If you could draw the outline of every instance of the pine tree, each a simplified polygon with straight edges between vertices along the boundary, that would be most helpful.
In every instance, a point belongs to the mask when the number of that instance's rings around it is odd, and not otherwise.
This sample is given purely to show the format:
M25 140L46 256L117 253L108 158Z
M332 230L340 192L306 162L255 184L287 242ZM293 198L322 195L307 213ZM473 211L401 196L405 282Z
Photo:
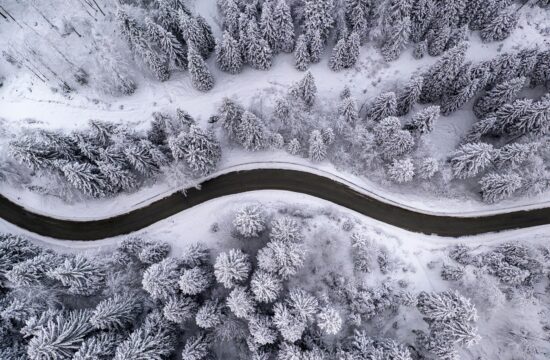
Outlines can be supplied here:
M444 96L441 103L441 113L444 115L448 115L460 108L474 97L480 88L480 79L473 79L471 82L454 93L450 94Z
M359 115L356 99L350 96L343 99L338 109L339 116L343 119L344 123L352 127L354 126L359 119Z
M319 30L318 29L313 31L313 32L308 38L308 43L310 58L311 63L317 63L320 61L324 51L324 43Z
M285 340L291 343L298 341L302 336L303 332L305 331L306 325L303 321L290 311L290 310L286 305L281 303L277 303L273 308L274 312L273 322Z
M473 110L478 118L482 118L487 115L496 111L505 104L513 100L523 88L526 79L523 77L517 77L499 84L489 91L475 102Z
M325 333L329 335L335 335L339 333L342 328L342 324L343 322L341 317L339 313L333 308L328 307L322 310L317 316L317 323L320 329Z
M465 58L465 54L468 46L464 43L449 50L431 67L425 75L420 101L425 103L430 102L436 102L445 93L447 88L449 88L455 78L458 74L461 66Z
M135 297L129 296L122 296L117 294L112 297L102 301L97 305L90 318L90 324L97 329L104 330L111 330L122 329L132 324L139 314L141 308Z
M158 299L163 300L175 295L178 289L178 281L181 274L180 268L178 262L172 258L168 258L158 263L152 265L146 269L143 275L142 283L143 289L149 293L153 299Z
M223 8L224 16L223 22L224 30L228 31L230 35L234 38L238 37L239 31L239 20L240 10L237 4L237 0L227 0Z
M248 206L239 210L236 215L233 221L233 225L239 234L246 238L258 237L261 232L265 229L265 216L262 210L259 206Z
M274 328L273 320L267 316L258 315L251 318L248 325L250 333L255 343L259 345L266 345L275 343L277 339L277 334Z
M286 279L296 274L303 264L305 259L305 249L301 243L278 241L269 241L267 245L258 252L257 258L260 269L274 274L278 274L281 278Z
M226 300L227 306L231 311L237 318L246 319L251 319L254 314L256 310L256 305L254 300L250 294L245 288L241 287L236 287L231 291Z
M145 264L152 264L157 263L167 258L170 252L171 248L168 243L158 242L159 243L154 243L146 245L139 253L138 257L141 262Z
M361 43L368 38L369 24L368 22L371 9L371 5L370 1L366 0L347 0L345 4L346 10L346 17L350 24L353 31L359 34L360 39Z
M214 266L215 274L217 281L223 284L227 288L231 288L247 279L250 269L250 263L247 255L240 250L232 249L228 252L221 253L217 258Z
M451 27L446 24L441 25L441 26L430 29L427 35L427 51L430 56L438 56L442 54L445 50L450 39L452 31Z
M412 181L414 174L414 165L411 159L407 158L402 160L393 160L392 164L388 168L388 177L393 181L397 183L404 183Z
M307 70L311 61L310 56L307 39L305 35L300 35L297 40L295 52L294 51L295 59L295 66L298 70L303 71Z
M336 71L340 71L346 67L346 59L349 54L348 53L347 41L345 37L337 41L337 45L333 48L331 56L329 60L329 66L331 70Z
M227 72L231 74L237 74L241 72L243 65L243 61L240 47L238 41L234 39L228 31L225 31L221 42L217 44L216 51L216 60L218 65L221 70Z
M72 358L73 354L77 351L87 335L91 333L93 329L89 322L91 314L88 310L74 310L67 312L62 312L50 317L45 321L44 325L37 328L29 342L27 349L27 353L30 359L36 360L41 359L65 359Z
M229 98L225 97L222 102L222 104L219 109L219 115L222 126L226 132L229 138L233 140L237 140L239 135L239 130L244 110L242 106Z
M187 70L187 55L184 46L172 32L166 30L161 25L157 24L149 18L146 18L146 27L148 36L160 47L171 63L172 63L177 67L183 70Z
M183 271L181 276L179 280L179 287L183 295L197 295L203 292L211 285L212 281L212 277L210 273L205 269L200 267L195 267Z
M398 59L401 53L409 41L410 34L411 28L411 23L410 18L406 17L392 25L389 34L386 38L382 46L381 51L385 61L389 62Z
M175 348L174 334L175 328L165 321L160 313L154 312L148 315L141 327L131 333L129 337L117 347L114 360L131 360L139 359L162 360L169 356L174 352Z
M514 143L508 144L498 149L498 154L496 158L496 163L499 168L503 168L514 169L519 168L523 164L533 158L537 152L539 148L539 143L534 142L532 143Z
M452 171L454 176L460 179L463 179L476 176L478 174L490 165L494 159L493 145L482 143L469 143L461 146L459 148L452 156L450 160Z
M208 359L208 357L212 343L212 338L203 332L191 337L186 340L184 347L182 351L182 360L197 360Z
M326 158L327 154L327 147L323 140L322 133L318 130L313 130L310 135L309 140L309 158L311 161L318 162L322 161Z
M113 332L106 332L88 338L83 342L78 350L74 355L72 359L75 360L99 360L114 357L116 348L123 338L121 335Z
M272 64L272 51L266 40L262 38L258 29L256 22L250 21L247 28L246 41L246 51L245 56L247 63L257 70L266 70L270 68Z
M9 254L10 256L6 256L8 261L14 261L13 265L9 271L5 272L7 267L0 265L0 273L4 273L6 279L17 287L26 287L44 285L48 282L47 273L60 265L63 261L63 259L55 254L45 253L17 263L17 254ZM0 246L0 254L4 256L4 249ZM16 247L12 250L19 252ZM1 259L0 264L3 262Z
M433 124L435 120L437 120L440 114L440 106L430 106L415 114L412 118L410 122L405 125L405 129L410 131L414 133L425 134L431 132L433 129Z
M322 39L326 40L333 25L334 20L331 13L334 5L332 0L304 0L304 21L302 25L305 34L311 37L315 30L319 30Z
M267 144L266 130L262 120L249 111L245 111L242 116L237 132L238 142L246 149L252 151L256 151L264 148Z
M104 176L97 167L88 163L66 162L68 163L63 164L60 169L68 182L75 188L87 195L96 198L105 196L106 192L106 182Z
M208 43L209 41L205 36L204 32L196 18L195 18L181 10L178 13L179 27L181 31L183 37L186 41L189 47L190 48L194 47L196 51L202 58L206 58L210 52L210 48L211 44Z
M413 55L413 58L418 59L416 60L422 59L427 52L427 42L424 40L415 45L412 55Z
M273 5L271 1L267 1L262 4L262 9L260 21L260 31L262 36L264 40L266 40L270 48L275 53L279 52L278 47L279 38L277 38L278 32L275 26L274 9Z
M354 31L349 37L347 43L348 55L345 62L345 67L348 68L353 67L357 62L359 58L360 52L360 38L358 33Z
M214 85L214 79L208 68L208 67L199 53L194 47L195 46L190 46L188 50L188 60L189 72L191 77L192 83L194 88L200 91L206 92L212 89Z
M420 178L427 180L432 178L439 170L439 161L433 158L429 157L424 159L423 159L421 163L418 165L418 169L417 173Z
M434 15L435 13L436 5L433 0L418 0L413 3L411 10L411 40L416 43L418 43L424 40L429 29Z
M196 125L190 125L188 132L183 132L176 138L170 138L169 145L174 159L180 159L184 160L187 166L191 169L193 173L203 176L207 175L216 169L218 163L221 157L221 148L219 143L211 131L206 132Z
M423 84L423 76L415 76L409 81L399 93L397 97L397 111L396 116L402 116L408 114L412 109L419 98L422 90Z
M484 42L498 41L502 41L509 37L512 32L516 27L518 22L518 14L516 10L511 6L506 9L498 13L492 20L485 24L480 30L480 36Z
M95 261L81 255L77 255L66 258L64 262L57 267L48 272L48 277L60 281L67 289L69 293L79 295L92 295L98 292L104 286L105 276L104 271L100 265Z
M143 175L148 176L153 174L158 171L159 167L153 158L149 144L142 142L137 142L125 147L124 153L130 165L138 172Z
M198 26L198 27L202 32L206 49L207 49L207 55L215 49L216 41L215 43L215 38L214 38L211 26L208 23L205 18L203 18L199 13L196 17L196 22Z
M518 190L522 187L522 179L518 174L512 173L505 174L491 173L482 178L480 181L482 197L485 202L490 203L494 203L510 197Z
M505 129L506 132L512 135L519 135L528 134L541 135L548 134L550 130L550 100L542 98L544 99L528 104L527 108L523 108L523 104L520 104L517 118L512 117L511 121ZM503 113L503 109L506 105L496 112L497 120L499 123ZM518 102L514 102L512 105L514 106Z
M291 89L291 93L294 97L303 101L305 105L310 107L314 104L316 96L317 91L317 87L313 75L308 70L302 80L294 84Z
M294 48L294 39L295 37L293 21L291 16L291 12L290 8L285 0L278 0L277 4L276 4L273 17L274 19L274 27L276 31L277 46L275 47L276 51L282 51L288 53L292 52Z
M383 93L376 97L368 112L368 117L371 121L378 122L386 118L391 116L395 116L397 112L397 101L396 96L394 92L387 92Z
M198 305L192 298L184 296L175 295L168 298L166 301L162 310L163 312L163 316L172 323L182 325L193 318L196 314Z
M195 317L196 324L201 328L206 329L212 329L220 325L222 321L222 310L220 304L215 300L207 300L199 309Z
M269 303L275 301L281 292L283 287L281 279L275 275L261 270L256 270L252 276L250 287L256 301L261 302Z
M297 155L300 151L301 146L299 140L295 138L294 138L290 140L287 147L287 151L292 155Z
M469 20L470 18L469 26L471 30L481 30L486 24L490 22L501 9L505 7L508 2L505 0L496 0L488 2L481 0L471 0L467 10Z
M311 322L315 319L315 315L318 313L319 307L319 302L316 297L312 295L306 291L300 288L295 288L290 291L286 302L293 312L298 317L305 322Z

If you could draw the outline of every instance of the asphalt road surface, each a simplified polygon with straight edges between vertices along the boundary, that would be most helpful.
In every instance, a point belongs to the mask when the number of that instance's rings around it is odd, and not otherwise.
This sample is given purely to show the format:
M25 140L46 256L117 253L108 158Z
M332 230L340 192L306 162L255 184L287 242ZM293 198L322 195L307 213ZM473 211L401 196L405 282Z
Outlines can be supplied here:
M550 224L550 208L513 212L481 217L463 217L437 216L414 211L380 201L352 189L346 185L332 179L310 173L293 170L269 169L257 169L227 173L206 181L201 185L201 189L189 189L186 195L178 192L136 210L109 218L91 221L77 221L63 220L33 213L14 203L0 195L0 217L16 226L41 235L59 239L78 240L96 240L130 233L144 228L159 221L204 202L224 196L258 190L284 190L307 194L329 201L385 223L415 232L455 237Z

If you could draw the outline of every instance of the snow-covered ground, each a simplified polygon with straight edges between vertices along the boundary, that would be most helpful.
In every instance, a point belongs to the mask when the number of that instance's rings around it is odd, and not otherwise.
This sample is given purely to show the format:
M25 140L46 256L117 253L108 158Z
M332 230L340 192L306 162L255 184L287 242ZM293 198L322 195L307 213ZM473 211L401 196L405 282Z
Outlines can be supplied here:
M209 93L201 93L192 88L188 74L175 73L168 82L159 83L136 71L138 86L136 93L130 96L115 98L103 94L89 87L79 87L76 92L65 95L51 91L51 84L38 82L26 69L5 68L6 77L0 90L0 118L4 118L6 128L41 127L69 131L83 128L89 118L124 122L138 129L147 127L154 111L174 112L176 107L183 108L205 125L209 116L213 114L223 97L235 97L243 103L262 108L263 100L273 94L285 92L288 86L302 77L303 73L293 68L293 55L278 55L269 71L257 71L247 67L241 75L230 75L217 70L212 56L209 63L218 84ZM421 60L413 60L410 48L395 62L385 63L371 43L361 49L360 62L352 69L340 72L329 71L326 55L319 64L312 65L311 70L317 82L320 103L332 101L346 85L362 104L371 100L382 91L396 89L414 73L430 65L437 58L426 57ZM423 210L438 212L467 212L543 206L550 198L550 193L537 197L503 202L496 205L486 206L473 194L464 194L458 189L449 197L412 186L397 186L372 180L367 176L356 176L334 168L325 162L316 166L392 201ZM90 201L85 204L66 204L61 201L2 185L0 191L25 206L58 216L85 212L87 216L105 216L132 208L152 197L168 192L171 187L163 182L136 192L98 201ZM503 51L533 46L548 47L548 11L526 6L522 10L519 28L503 43L482 44L475 32L470 37L469 60L486 60ZM441 117L435 125L434 131L423 139L426 150L439 159L445 159L458 143L461 136L467 132L474 120L470 111L461 110L448 117ZM282 153L262 152L252 154L232 149L224 152L222 171L235 165L274 159L279 161L303 163L307 161ZM195 9L213 24L219 23L214 1L196 1ZM29 41L24 37L10 39L10 42ZM45 27L38 19L34 27ZM215 34L219 35L219 27L214 26Z

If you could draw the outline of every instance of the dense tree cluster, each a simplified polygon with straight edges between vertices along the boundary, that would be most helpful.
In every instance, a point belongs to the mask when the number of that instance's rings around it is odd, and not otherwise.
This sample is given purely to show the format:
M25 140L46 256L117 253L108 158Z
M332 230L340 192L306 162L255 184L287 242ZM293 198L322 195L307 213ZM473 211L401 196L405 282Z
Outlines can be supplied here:
M207 175L216 169L221 156L221 148L213 133L198 127L186 112L179 110L176 117L161 113L153 113L153 121L147 133L140 133L120 124L94 120L90 120L87 129L67 134L60 132L40 129L31 131L9 144L9 154L14 160L40 175L53 177L61 181L56 185L63 189L93 197L103 197L138 188L143 182L170 167L177 166L187 171L190 178Z

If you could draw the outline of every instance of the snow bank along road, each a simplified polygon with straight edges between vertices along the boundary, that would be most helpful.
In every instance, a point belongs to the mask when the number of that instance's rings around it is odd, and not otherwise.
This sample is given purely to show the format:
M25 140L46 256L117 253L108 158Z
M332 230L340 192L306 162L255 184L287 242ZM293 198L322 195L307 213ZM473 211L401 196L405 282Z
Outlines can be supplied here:
M550 208L544 208L504 213L485 216L460 217L437 215L405 208L395 204L388 203L357 191L342 183L324 176L302 171L285 169L254 169L230 172L202 182L200 190L194 188L190 189L184 194L177 192L135 210L109 218L86 221L65 220L34 213L0 195L0 217L16 226L41 235L59 239L82 240L96 240L130 233L144 228L154 223L209 200L228 195L258 190L285 190L306 194L326 200L350 209L372 218L410 231L455 237L550 224Z

